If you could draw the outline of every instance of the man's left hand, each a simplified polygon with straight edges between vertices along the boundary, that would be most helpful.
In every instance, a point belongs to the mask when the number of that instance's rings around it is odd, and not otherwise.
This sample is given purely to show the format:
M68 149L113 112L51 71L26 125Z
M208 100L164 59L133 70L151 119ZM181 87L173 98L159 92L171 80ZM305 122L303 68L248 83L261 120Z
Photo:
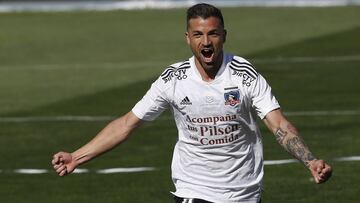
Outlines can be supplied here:
M315 182L319 184L325 182L330 178L332 174L332 170L331 166L326 163L322 160L313 160L308 163L309 170L310 170Z

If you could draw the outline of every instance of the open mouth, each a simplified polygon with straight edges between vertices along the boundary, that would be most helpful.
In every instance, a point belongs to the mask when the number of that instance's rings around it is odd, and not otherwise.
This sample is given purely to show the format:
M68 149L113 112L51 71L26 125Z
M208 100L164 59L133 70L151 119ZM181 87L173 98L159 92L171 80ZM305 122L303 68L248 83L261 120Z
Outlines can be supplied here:
M212 49L205 49L201 50L201 53L205 60L205 62L210 62L212 61L212 57L214 52Z

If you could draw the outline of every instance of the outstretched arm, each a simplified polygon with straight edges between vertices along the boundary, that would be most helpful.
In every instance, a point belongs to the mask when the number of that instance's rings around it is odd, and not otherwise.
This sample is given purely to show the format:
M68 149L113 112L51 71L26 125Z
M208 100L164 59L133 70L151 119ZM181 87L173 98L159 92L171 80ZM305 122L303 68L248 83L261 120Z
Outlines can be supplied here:
M81 164L86 162L112 149L121 143L126 140L133 130L141 124L141 120L138 118L130 111L130 112L123 116L115 120L110 123L88 143L74 152L73 153L61 152L58 153L53 156L52 164L57 173L61 176L67 175L72 172L75 168Z
M287 120L279 108L267 114L264 120L264 122L270 130L274 133L277 140L280 145L293 156L304 164L311 172L313 176L316 183L320 183L324 182L330 178L332 172L332 168L326 163L322 160L316 159L307 146L295 127Z

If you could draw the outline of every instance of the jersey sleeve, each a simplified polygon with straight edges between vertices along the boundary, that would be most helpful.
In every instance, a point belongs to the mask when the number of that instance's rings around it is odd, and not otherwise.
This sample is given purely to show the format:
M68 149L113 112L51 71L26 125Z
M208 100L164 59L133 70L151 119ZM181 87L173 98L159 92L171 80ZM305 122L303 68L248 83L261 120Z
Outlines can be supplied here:
M151 121L155 119L165 110L169 107L169 104L167 99L166 98L165 90L166 88L161 78L158 78L151 86L151 87L143 97L133 108L132 111L139 119L146 121Z
M272 93L270 85L266 82L265 78L258 74L258 76L250 89L251 100L252 102L252 106L255 110L258 116L262 119L270 112L276 109L280 108L280 106L274 95Z

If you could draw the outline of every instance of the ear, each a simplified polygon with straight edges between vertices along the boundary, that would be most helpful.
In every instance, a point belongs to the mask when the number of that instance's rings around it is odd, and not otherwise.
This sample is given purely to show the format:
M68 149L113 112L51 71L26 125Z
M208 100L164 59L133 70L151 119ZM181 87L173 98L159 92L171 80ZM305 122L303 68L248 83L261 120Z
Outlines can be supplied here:
M185 38L188 45L190 45L190 40L189 33L187 32L185 32Z
M224 29L223 38L223 43L227 42L226 41L227 35L227 31L228 30Z

